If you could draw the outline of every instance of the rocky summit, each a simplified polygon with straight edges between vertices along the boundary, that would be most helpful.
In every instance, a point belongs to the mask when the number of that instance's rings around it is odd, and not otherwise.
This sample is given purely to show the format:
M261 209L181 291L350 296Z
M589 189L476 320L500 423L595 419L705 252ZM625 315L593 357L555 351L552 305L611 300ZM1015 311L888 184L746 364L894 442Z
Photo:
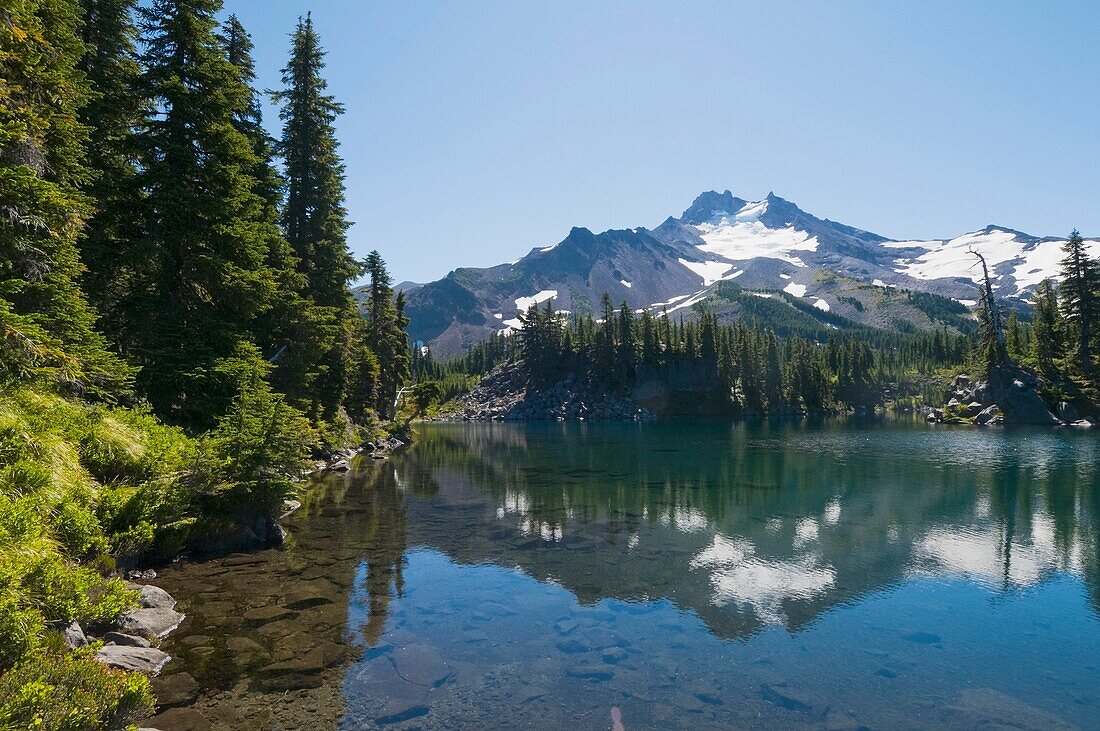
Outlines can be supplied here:
M488 268L460 268L427 285L404 282L411 339L430 345L437 356L453 355L495 333L511 333L520 327L518 316L533 304L552 302L555 309L584 314L594 312L604 291L617 303L690 317L694 305L734 293L766 298L820 320L823 326L838 328L859 325L907 330L963 327L978 299L976 283L981 272L971 251L981 252L989 263L997 294L1011 305L1022 306L1042 279L1056 276L1063 240L1055 237L1037 237L995 224L948 239L897 240L811 214L773 193L755 202L726 192L704 192L678 217L669 217L653 229L637 228L594 233L586 228L573 228L562 241L536 247L518 260ZM724 320L738 319L738 307L723 309ZM1100 240L1088 240L1092 251L1100 254Z

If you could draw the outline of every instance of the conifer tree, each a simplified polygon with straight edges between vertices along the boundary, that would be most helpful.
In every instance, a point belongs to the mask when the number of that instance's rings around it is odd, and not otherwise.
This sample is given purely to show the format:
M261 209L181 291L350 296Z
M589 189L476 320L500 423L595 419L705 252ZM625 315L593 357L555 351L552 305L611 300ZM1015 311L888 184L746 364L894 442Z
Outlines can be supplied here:
M364 343L375 355L378 368L378 377L374 403L375 411L383 418L393 416L396 393L407 378L409 365L408 339L404 331L407 321L404 315L404 293L394 293L391 278L378 251L371 251L365 262L369 280Z
M91 206L78 189L89 181L83 161L88 129L78 121L78 110L86 100L88 90L78 66L85 49L77 34L80 18L75 0L10 4L0 22L0 221L0 371L9 378L46 378L71 391L107 398L126 392L132 371L107 352L105 340L94 328L95 317L77 282L83 271L76 242Z
M86 142L87 163L93 173L86 190L93 202L93 212L81 239L81 257L87 271L82 278L83 289L100 315L100 327L111 337L117 339L123 326L122 314L117 308L132 280L134 247L140 233L136 211L140 194L136 184L136 165L133 132L146 112L143 99L134 90L141 71L136 59L137 30L132 19L136 0L82 0L83 20L81 29L84 51L79 65L92 91L80 112L80 122L94 131Z
M300 21L292 37L291 59L282 72L283 88L274 97L282 106L280 117L284 124L279 149L285 161L287 196L282 219L285 235L298 258L307 282L307 296L320 305L346 311L353 306L347 284L364 271L347 248L346 232L350 225L345 208L344 165L339 156L334 124L337 117L343 113L343 106L326 93L327 83L322 75L325 55L309 14Z
M233 113L233 124L249 141L256 159L252 174L254 181L253 191L264 202L259 216L266 225L267 263L276 284L269 307L257 317L254 336L266 358L274 362L275 367L268 377L275 388L287 396L290 403L306 412L315 423L332 414L345 394L343 379L344 367L333 368L330 361L341 358L344 343L338 339L341 329L331 308L322 308L304 296L307 285L298 257L278 227L285 183L275 167L275 142L264 128L259 96L255 89L255 68L251 38L237 17L231 14L223 24L219 38L227 59L234 67L247 92L244 104Z
M1094 322L1100 315L1100 264L1091 258L1086 250L1084 240L1075 228L1063 248L1065 255L1061 263L1062 283L1060 289L1062 311L1065 321L1071 332L1075 364L1086 378L1091 377L1093 369Z
M1032 345L1035 360L1040 372L1048 378L1052 378L1056 372L1055 360L1062 351L1057 289L1050 279L1045 279L1037 286L1032 302L1034 313L1033 325L1034 329L1034 337Z
M139 129L137 139L141 160L139 182L144 194L141 259L135 268L135 283L125 304L128 328L122 344L142 367L138 382L161 415L202 428L224 413L235 393L235 385L219 375L216 366L249 340L258 316L269 308L276 282L268 263L270 244L278 229L265 215L267 203L258 193L255 175L259 162L250 141L235 125L252 97L237 67L230 63L216 32L220 0L154 0L139 9L139 27L143 33L143 73L137 88L155 108Z

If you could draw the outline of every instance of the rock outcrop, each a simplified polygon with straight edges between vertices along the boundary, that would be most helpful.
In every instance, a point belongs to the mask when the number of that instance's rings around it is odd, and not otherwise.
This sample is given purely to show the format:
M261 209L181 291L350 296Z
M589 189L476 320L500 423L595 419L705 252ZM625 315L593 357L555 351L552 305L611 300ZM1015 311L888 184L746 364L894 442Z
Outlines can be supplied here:
M985 379L974 380L963 374L956 376L949 389L946 406L942 409L933 409L928 416L928 420L938 422L973 423L981 425L1010 424L1054 425L1064 424L1068 420L1055 414L1055 408L1062 413L1076 415L1072 405L1064 404L1053 408L1039 395L1040 381L1035 375L1017 366L1008 366L994 371Z
M537 391L529 388L522 364L510 363L494 369L472 391L461 398L456 409L444 418L452 420L542 421L614 421L653 420L654 414L628 398L595 390L588 384L570 374L554 385Z

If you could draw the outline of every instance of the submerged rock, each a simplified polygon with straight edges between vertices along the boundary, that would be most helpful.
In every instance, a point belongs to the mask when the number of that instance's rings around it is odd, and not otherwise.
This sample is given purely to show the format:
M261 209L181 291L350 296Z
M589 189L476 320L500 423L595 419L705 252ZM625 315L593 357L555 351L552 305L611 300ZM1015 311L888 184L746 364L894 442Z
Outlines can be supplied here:
M1066 731L1074 727L1055 716L990 688L963 689L954 703L944 709L951 725L980 729L1013 729L1019 731L1031 730L1038 731Z
M164 708L187 705L191 703L199 696L199 686L197 682L189 673L180 672L169 675L159 677L152 680L151 685L156 698L157 708Z

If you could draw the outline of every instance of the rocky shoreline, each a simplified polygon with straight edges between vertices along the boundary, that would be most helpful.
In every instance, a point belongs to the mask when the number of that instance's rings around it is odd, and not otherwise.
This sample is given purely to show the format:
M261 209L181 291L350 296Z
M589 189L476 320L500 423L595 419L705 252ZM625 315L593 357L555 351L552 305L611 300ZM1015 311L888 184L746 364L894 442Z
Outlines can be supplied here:
M655 414L628 398L595 391L586 384L571 375L541 392L528 388L526 375L521 364L512 363L498 368L489 374L471 391L459 399L454 409L439 417L445 421L648 421L656 419Z
M925 419L932 423L972 424L980 426L1012 425L1069 426L1089 428L1098 424L1094 415L1081 416L1073 404L1066 402L1050 405L1039 395L1040 385L1037 377L1018 367L992 373L989 378L975 380L964 374L959 374L953 379L947 394L947 402L944 407L927 409Z
M128 581L128 588L138 593L137 605L113 622L84 627L74 621L61 630L66 645L73 650L98 642L103 644L92 657L108 667L122 671L143 673L151 678L159 714L140 725L139 731L160 731L179 727L178 709L195 701L199 693L199 683L185 671L161 675L174 657L162 649L162 644L186 619L187 615L177 610L177 600L162 588L148 582L158 578L154 569L134 569L120 575ZM276 519L266 518L261 528L244 522L234 538L219 537L203 556L235 554L234 545L257 551L279 547L288 535L280 523L301 508L301 501L289 499L284 502L282 513ZM302 475L302 479L326 473L343 473L352 470L352 460L361 455L374 460L382 460L412 443L407 437L391 436L366 443L362 447L339 450L318 461ZM183 553L172 562L188 561L189 555Z

